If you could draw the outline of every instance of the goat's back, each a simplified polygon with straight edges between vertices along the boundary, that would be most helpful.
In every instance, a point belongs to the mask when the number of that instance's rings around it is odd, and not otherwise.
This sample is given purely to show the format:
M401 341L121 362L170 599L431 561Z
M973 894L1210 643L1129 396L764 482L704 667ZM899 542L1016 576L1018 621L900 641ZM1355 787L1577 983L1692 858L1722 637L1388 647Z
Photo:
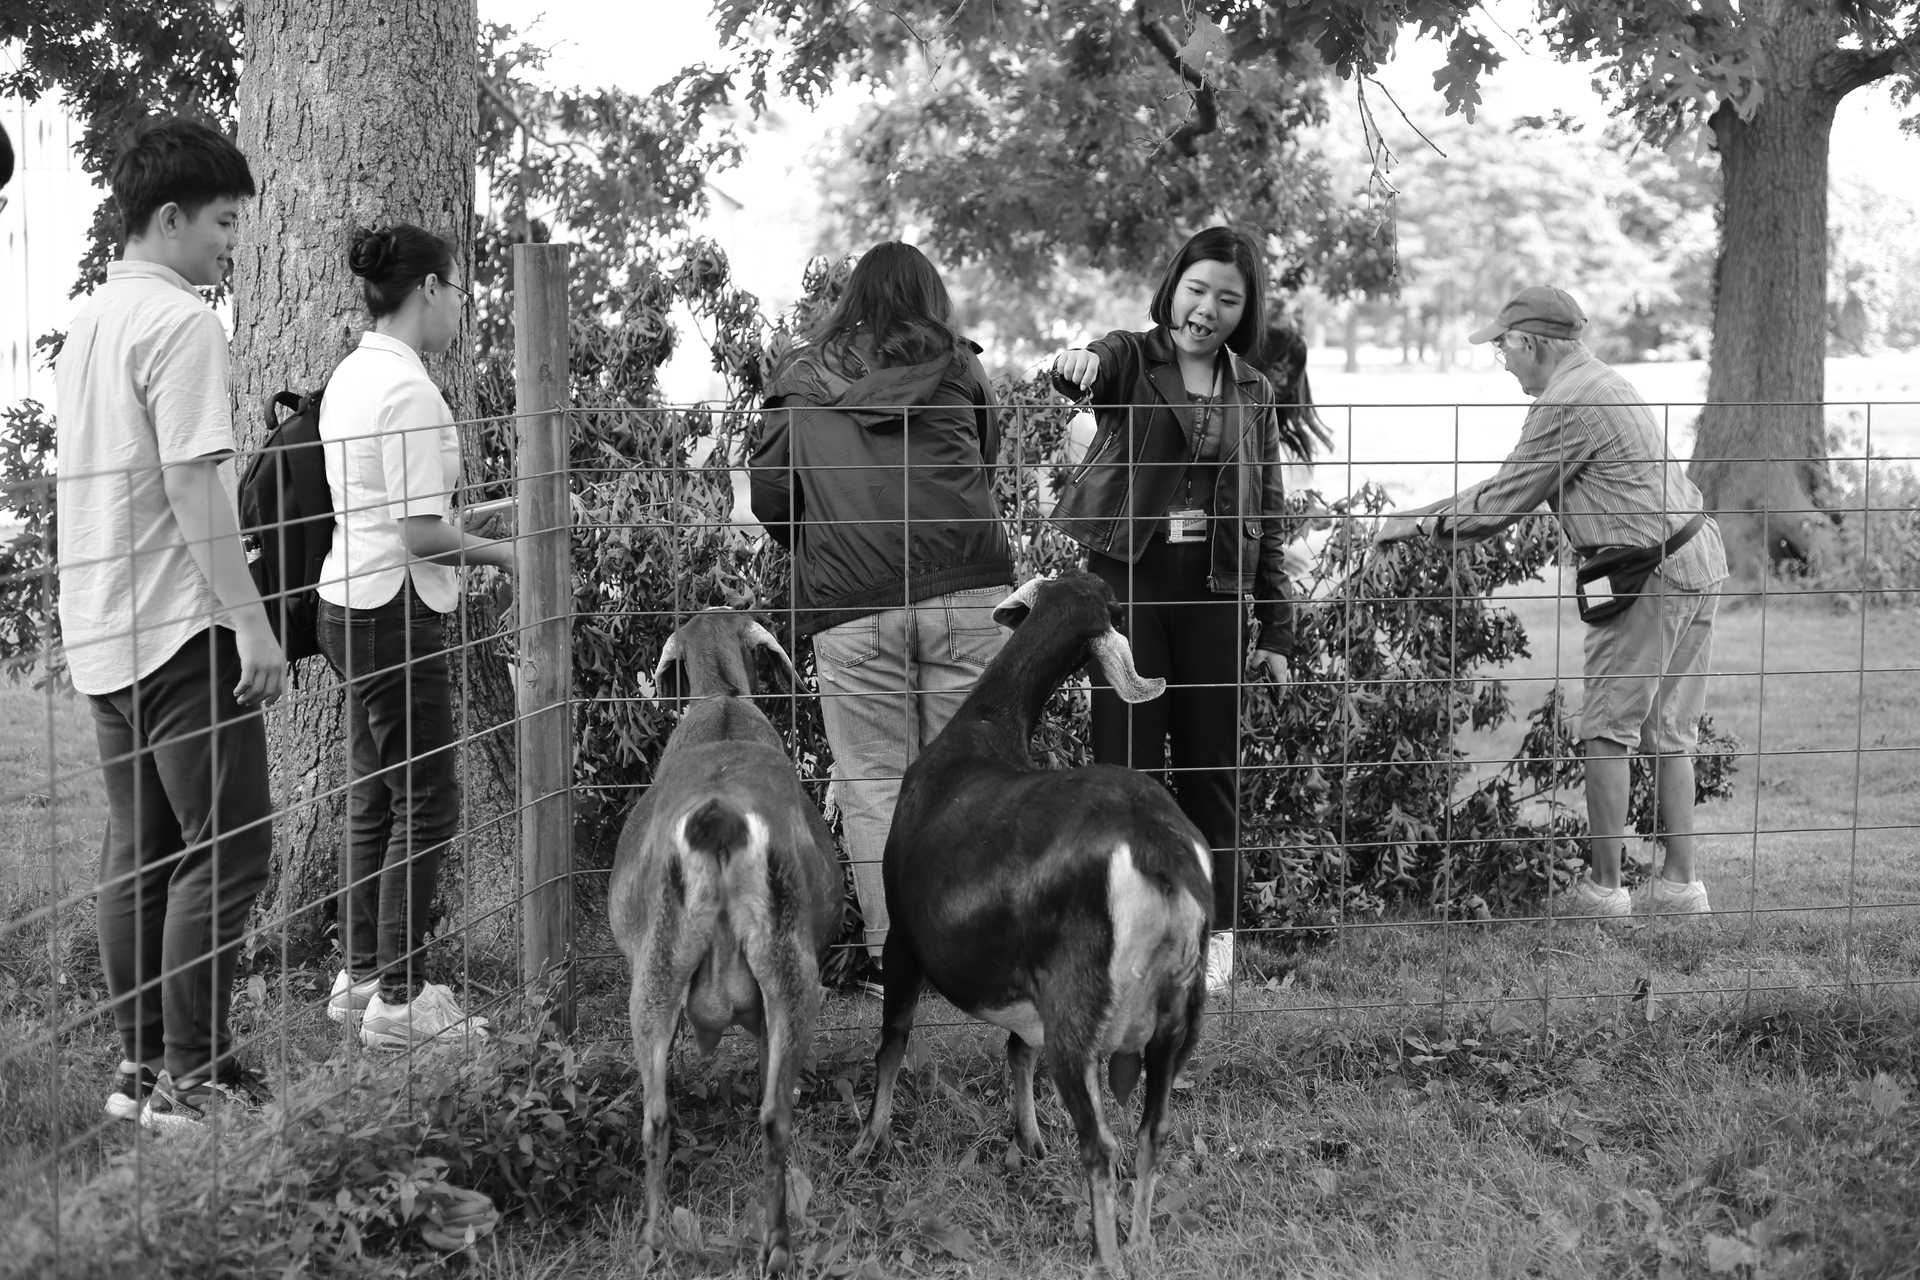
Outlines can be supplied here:
M938 741L907 773L885 857L890 916L937 989L958 1007L1037 1041L1038 1027L1014 1026L1023 1007L1038 1011L1049 991L1073 991L1100 1004L1100 1027L1086 1030L1110 1052L1140 1038L1199 977L1211 908L1210 853L1202 836L1161 785L1135 770L1103 765L1064 771L1019 770L999 761L952 753L942 762Z
M799 932L819 955L839 932L842 880L830 829L803 789L776 732L762 714L745 699L722 697L702 700L691 707L673 735L650 787L629 815L618 843L610 886L610 916L615 938L636 965L643 962L644 943L663 915L685 908L692 851L685 840L687 820L715 801L764 832L764 885L742 885L737 870L728 877L729 892L763 893L777 927Z

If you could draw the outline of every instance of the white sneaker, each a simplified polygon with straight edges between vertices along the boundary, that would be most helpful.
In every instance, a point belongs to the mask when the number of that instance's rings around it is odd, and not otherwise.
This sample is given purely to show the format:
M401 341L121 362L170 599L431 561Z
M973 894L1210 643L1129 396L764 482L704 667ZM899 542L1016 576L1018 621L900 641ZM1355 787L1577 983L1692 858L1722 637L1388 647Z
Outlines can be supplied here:
M1233 973L1234 935L1230 930L1212 933L1209 941L1206 968L1206 982L1209 993L1220 993L1231 985Z
M327 1008L328 1018L337 1023L344 1023L351 1016L362 1013L379 990L379 978L377 974L357 983L352 981L348 972L344 968L337 975L332 987Z
M1558 918L1598 918L1608 919L1629 917L1633 911L1629 891L1623 886L1608 889L1598 886L1584 876L1568 890L1553 897L1552 914Z
M123 1059L118 1066L116 1087L107 1097L104 1108L107 1115L119 1120L138 1120L148 1095L158 1083L159 1075L146 1065Z
M1684 883L1671 882L1656 875L1650 878L1644 898L1644 911L1654 915L1702 915L1711 914L1707 893L1702 882L1696 880Z
M419 995L407 1004L389 1004L375 991L366 1005L361 1024L360 1040L369 1048L402 1049L440 1039L451 1041L463 1036L485 1038L487 1020L482 1017L468 1017L460 1008L451 990L443 984L424 984Z

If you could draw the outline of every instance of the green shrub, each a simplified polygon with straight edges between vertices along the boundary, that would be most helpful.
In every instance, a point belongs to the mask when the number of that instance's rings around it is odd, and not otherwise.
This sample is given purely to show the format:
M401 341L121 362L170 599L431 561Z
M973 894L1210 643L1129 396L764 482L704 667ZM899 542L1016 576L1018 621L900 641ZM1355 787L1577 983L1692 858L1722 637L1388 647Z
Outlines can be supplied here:
M473 1056L453 1047L398 1061L329 1061L263 1114L212 1130L151 1141L114 1159L108 1170L62 1200L58 1242L44 1224L44 1205L0 1232L3 1255L23 1275L74 1277L129 1273L179 1277L280 1275L407 1276L431 1268L434 1257L478 1243L502 1220L566 1227L621 1193L643 1165L630 1066L611 1047L589 1052L527 1032L502 1035Z

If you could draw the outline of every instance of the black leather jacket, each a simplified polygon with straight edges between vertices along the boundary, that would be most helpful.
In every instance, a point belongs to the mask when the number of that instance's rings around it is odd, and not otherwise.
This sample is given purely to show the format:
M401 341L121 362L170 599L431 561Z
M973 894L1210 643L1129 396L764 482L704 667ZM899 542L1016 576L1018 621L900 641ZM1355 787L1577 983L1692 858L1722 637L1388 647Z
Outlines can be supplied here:
M1099 358L1099 374L1087 392L1055 376L1056 390L1093 405L1098 430L1084 460L1070 474L1050 519L1087 549L1137 564L1150 535L1161 526L1183 472L1194 417L1169 333L1159 325L1148 332L1114 331L1087 346ZM1283 458L1270 385L1260 372L1228 351L1230 377L1221 390L1223 425L1217 485L1212 499L1210 590L1251 597L1260 632L1255 646L1288 655L1294 651L1292 588L1281 561L1285 543Z

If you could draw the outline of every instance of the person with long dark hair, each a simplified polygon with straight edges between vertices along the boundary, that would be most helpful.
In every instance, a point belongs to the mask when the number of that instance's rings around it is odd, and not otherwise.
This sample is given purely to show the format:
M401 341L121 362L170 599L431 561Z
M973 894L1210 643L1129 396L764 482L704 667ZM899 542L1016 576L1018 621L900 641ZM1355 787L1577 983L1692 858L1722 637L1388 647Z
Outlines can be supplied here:
M1238 695L1248 663L1279 686L1291 680L1292 589L1284 569L1284 461L1272 388L1258 366L1265 311L1263 257L1250 235L1218 226L1193 235L1170 262L1152 299L1150 331L1117 331L1054 358L1055 389L1093 404L1098 429L1084 459L1068 478L1050 518L1088 551L1088 569L1109 583L1125 610L1128 633L1139 674L1169 681L1164 697L1130 707L1096 674L1091 708L1094 759L1160 774L1212 847L1215 932L1208 956L1208 985L1217 990L1230 981L1238 901ZM1256 624L1249 635L1243 602L1251 596Z
M1000 436L990 384L975 346L954 331L950 297L933 264L913 246L892 241L875 246L859 259L840 302L775 371L751 445L751 509L773 538L793 553L792 608L797 638L811 636L839 805L874 977L888 923L880 863L903 771L951 718L1004 638L992 615L1012 582L1012 562L990 482Z
M327 1011L336 1022L360 1017L360 1037L369 1047L399 1048L480 1026L464 1014L448 986L425 981L423 956L441 860L458 827L460 804L445 619L458 605L458 566L514 567L511 543L478 537L449 523L461 477L461 441L448 406L422 364L421 354L446 352L461 330L465 298L451 244L416 225L356 231L348 258L373 324L333 373L322 400L320 430L337 525L319 584L318 638L323 654L346 682L351 779L342 938L346 962L333 987Z

